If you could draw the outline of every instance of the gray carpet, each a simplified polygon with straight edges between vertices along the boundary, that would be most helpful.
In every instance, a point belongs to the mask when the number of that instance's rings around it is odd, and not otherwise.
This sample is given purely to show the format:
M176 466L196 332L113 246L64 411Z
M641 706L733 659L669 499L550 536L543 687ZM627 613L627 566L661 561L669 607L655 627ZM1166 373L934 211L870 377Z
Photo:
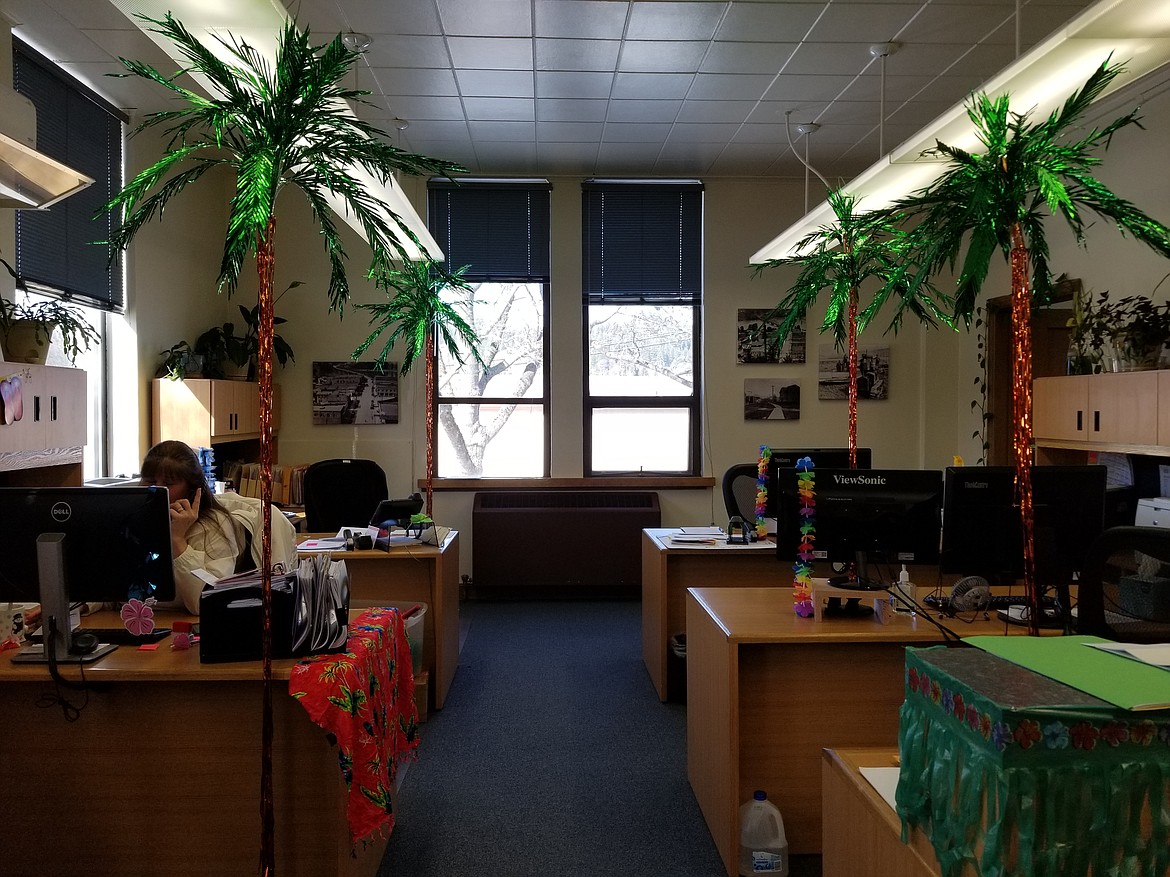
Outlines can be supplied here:
M457 675L444 708L422 726L418 760L408 768L400 795L398 820L379 874L458 877L462 875L609 875L662 873L714 877L724 870L686 779L684 706L658 702L640 655L640 604L634 601L468 603L463 608L465 622L470 621Z

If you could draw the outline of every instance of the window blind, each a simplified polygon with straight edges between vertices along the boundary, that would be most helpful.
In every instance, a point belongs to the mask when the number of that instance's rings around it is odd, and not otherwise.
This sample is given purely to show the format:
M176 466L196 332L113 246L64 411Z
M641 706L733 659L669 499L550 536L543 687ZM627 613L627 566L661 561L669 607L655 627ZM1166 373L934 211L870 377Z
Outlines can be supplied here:
M700 304L702 291L702 183L692 182L588 182L583 184L583 280L585 300L591 304Z
M436 180L428 182L428 228L443 249L449 271L470 265L464 277L472 281L548 280L550 272L550 186L546 181L515 183L504 181L483 182L463 181L453 184L450 180Z
M121 269L110 261L110 246L98 242L109 240L116 219L110 213L98 213L122 188L122 124L125 118L23 43L13 39L13 80L15 89L34 103L37 117L37 150L93 178L96 182L45 210L16 210L15 233L17 271L31 287L44 288L104 309L121 311L123 307Z

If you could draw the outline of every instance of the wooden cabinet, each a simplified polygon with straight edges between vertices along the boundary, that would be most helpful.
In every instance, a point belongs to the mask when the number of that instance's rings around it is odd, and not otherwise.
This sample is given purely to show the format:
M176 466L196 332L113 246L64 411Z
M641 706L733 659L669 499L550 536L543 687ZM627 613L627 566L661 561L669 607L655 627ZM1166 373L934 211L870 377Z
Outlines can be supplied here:
M0 380L18 379L20 387L19 420L0 424L0 473L6 473L0 483L8 486L20 484L63 485L81 484L82 451L87 441L86 373L83 369L16 363L0 364Z
M152 443L164 440L181 440L193 447L210 447L216 444L259 438L259 385L253 382L205 379L190 379L175 381L163 378L152 380ZM279 385L274 385L273 412L273 430L279 428Z
M1159 371L1134 372L1038 378L1034 381L1033 404L1033 432L1037 445L1057 446L1110 446L1106 449L1151 448L1170 445L1170 378ZM1159 405L1162 394L1167 398L1164 405Z

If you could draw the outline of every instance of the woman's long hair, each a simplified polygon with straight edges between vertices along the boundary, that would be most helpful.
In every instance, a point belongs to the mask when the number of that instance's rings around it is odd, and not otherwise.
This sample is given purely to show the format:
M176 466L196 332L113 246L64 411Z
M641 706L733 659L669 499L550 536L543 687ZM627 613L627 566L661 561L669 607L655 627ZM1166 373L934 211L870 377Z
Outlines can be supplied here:
M142 464L140 479L145 484L184 482L192 494L197 488L201 489L199 519L203 520L214 513L224 513L223 509L208 484L196 453L186 443L175 440L166 440L154 445L147 453Z

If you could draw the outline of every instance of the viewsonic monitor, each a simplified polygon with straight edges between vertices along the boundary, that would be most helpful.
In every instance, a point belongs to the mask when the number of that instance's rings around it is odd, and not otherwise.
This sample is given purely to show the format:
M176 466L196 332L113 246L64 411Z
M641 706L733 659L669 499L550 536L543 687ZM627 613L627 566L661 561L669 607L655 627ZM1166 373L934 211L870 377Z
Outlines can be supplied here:
M881 582L873 577L870 567L876 563L888 564L887 576L890 580L903 563L929 564L939 562L940 517L943 494L943 473L937 470L855 469L826 469L815 472L815 550L817 559L854 564L859 586L880 586Z
M1012 585L1023 576L1022 523L1013 467L949 467L946 471L940 568L942 572L981 576L993 584ZM1033 532L1037 583L1043 588L1066 588L1081 568L1088 546L1104 528L1106 468L1099 465L1077 465L1069 466L1036 466L1032 468Z
M166 488L134 486L122 487L76 487L0 488L0 519L3 523L4 550L0 570L0 601L41 603L46 625L50 614L55 616L59 638L55 645L58 656L68 655L70 645L69 604L84 602L124 602L131 598L173 600L175 596L170 535L169 500Z
M796 462L806 457L811 459L816 470L834 468L849 469L849 448L816 448L796 449L771 449L768 476L768 488L765 516L776 519L777 557L781 560L795 560L797 547L800 540L800 505L798 500ZM870 469L872 453L870 448L856 448L857 469Z

